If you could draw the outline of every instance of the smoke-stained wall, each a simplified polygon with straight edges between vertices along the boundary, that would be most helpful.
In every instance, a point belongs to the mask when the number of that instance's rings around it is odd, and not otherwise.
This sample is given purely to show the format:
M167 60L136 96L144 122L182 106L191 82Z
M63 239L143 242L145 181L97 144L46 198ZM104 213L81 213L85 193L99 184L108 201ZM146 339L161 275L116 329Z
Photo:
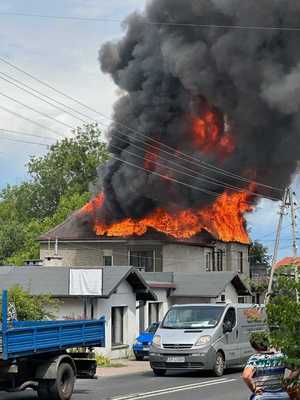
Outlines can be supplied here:
M100 50L99 57L102 71L110 75L122 93L114 108L114 121L109 132L109 148L114 158L103 168L99 169L99 178L95 191L105 191L105 201L101 211L101 219L110 223L128 217L139 218L159 207L171 210L178 207L198 208L215 200L212 195L175 182L173 179L220 194L225 188L205 179L200 182L195 180L197 174L206 174L227 184L246 187L246 183L204 168L201 162L192 164L182 158L181 152L224 169L281 189L290 183L300 152L299 130L300 126L300 52L299 47L300 31L279 28L298 27L300 19L300 3L293 0L168 0L151 0L143 14L134 13L124 22L125 32L120 40L106 43ZM196 147L191 134L191 117L202 115L210 109L217 115L219 133L224 136L228 128L234 140L235 150L225 159L220 159L218 152L203 152ZM274 197L279 197L281 192L258 185L257 192ZM192 169L189 176L181 174L183 167ZM195 26L200 24L225 26L220 28ZM145 159L148 155L150 163L145 169ZM172 176L172 182L160 176ZM160 143L175 149L171 151ZM245 27L240 29L226 26Z

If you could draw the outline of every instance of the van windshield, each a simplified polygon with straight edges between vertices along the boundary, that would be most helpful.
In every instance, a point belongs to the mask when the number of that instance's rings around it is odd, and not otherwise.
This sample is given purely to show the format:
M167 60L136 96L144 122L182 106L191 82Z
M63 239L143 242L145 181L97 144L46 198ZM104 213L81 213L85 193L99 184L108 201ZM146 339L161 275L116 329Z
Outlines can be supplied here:
M218 323L222 315L225 308L224 306L188 306L186 307L175 307L169 310L166 316L163 321L162 328L169 329L192 329L207 328L211 328L215 327Z

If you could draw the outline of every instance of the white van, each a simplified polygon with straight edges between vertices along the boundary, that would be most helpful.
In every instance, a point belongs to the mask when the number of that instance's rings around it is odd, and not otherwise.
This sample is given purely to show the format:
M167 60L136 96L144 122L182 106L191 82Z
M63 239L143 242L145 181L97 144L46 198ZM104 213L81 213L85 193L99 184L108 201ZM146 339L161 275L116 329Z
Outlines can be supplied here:
M263 307L250 304L191 304L189 305L175 305L170 308L160 325L154 337L149 356L151 367L155 375L162 376L169 370L187 369L192 370L212 370L216 376L222 376L226 367L239 366L245 363L248 358L254 351L249 342L249 333L265 329L265 315Z

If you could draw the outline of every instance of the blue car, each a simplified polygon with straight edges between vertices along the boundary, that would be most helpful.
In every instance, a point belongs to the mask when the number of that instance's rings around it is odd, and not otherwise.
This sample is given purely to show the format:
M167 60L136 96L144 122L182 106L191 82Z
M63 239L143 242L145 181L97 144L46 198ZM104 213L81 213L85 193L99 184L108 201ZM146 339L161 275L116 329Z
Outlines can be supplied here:
M149 349L156 331L157 331L159 324L158 322L151 324L146 331L139 333L141 334L137 337L136 341L133 346L133 351L137 360L140 361L144 360L144 357L149 356Z

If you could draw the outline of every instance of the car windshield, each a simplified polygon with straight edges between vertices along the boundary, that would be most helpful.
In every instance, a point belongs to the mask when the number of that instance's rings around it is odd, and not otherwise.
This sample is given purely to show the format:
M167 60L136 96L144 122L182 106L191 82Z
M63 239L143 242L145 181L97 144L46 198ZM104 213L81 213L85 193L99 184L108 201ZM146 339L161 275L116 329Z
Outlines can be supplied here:
M154 333L156 332L159 325L159 323L153 323L147 328L146 332L151 333L155 334Z
M211 328L215 327L218 323L220 319L225 308L224 306L188 306L186 307L175 307L169 310L162 324L162 328L169 329L190 329Z

